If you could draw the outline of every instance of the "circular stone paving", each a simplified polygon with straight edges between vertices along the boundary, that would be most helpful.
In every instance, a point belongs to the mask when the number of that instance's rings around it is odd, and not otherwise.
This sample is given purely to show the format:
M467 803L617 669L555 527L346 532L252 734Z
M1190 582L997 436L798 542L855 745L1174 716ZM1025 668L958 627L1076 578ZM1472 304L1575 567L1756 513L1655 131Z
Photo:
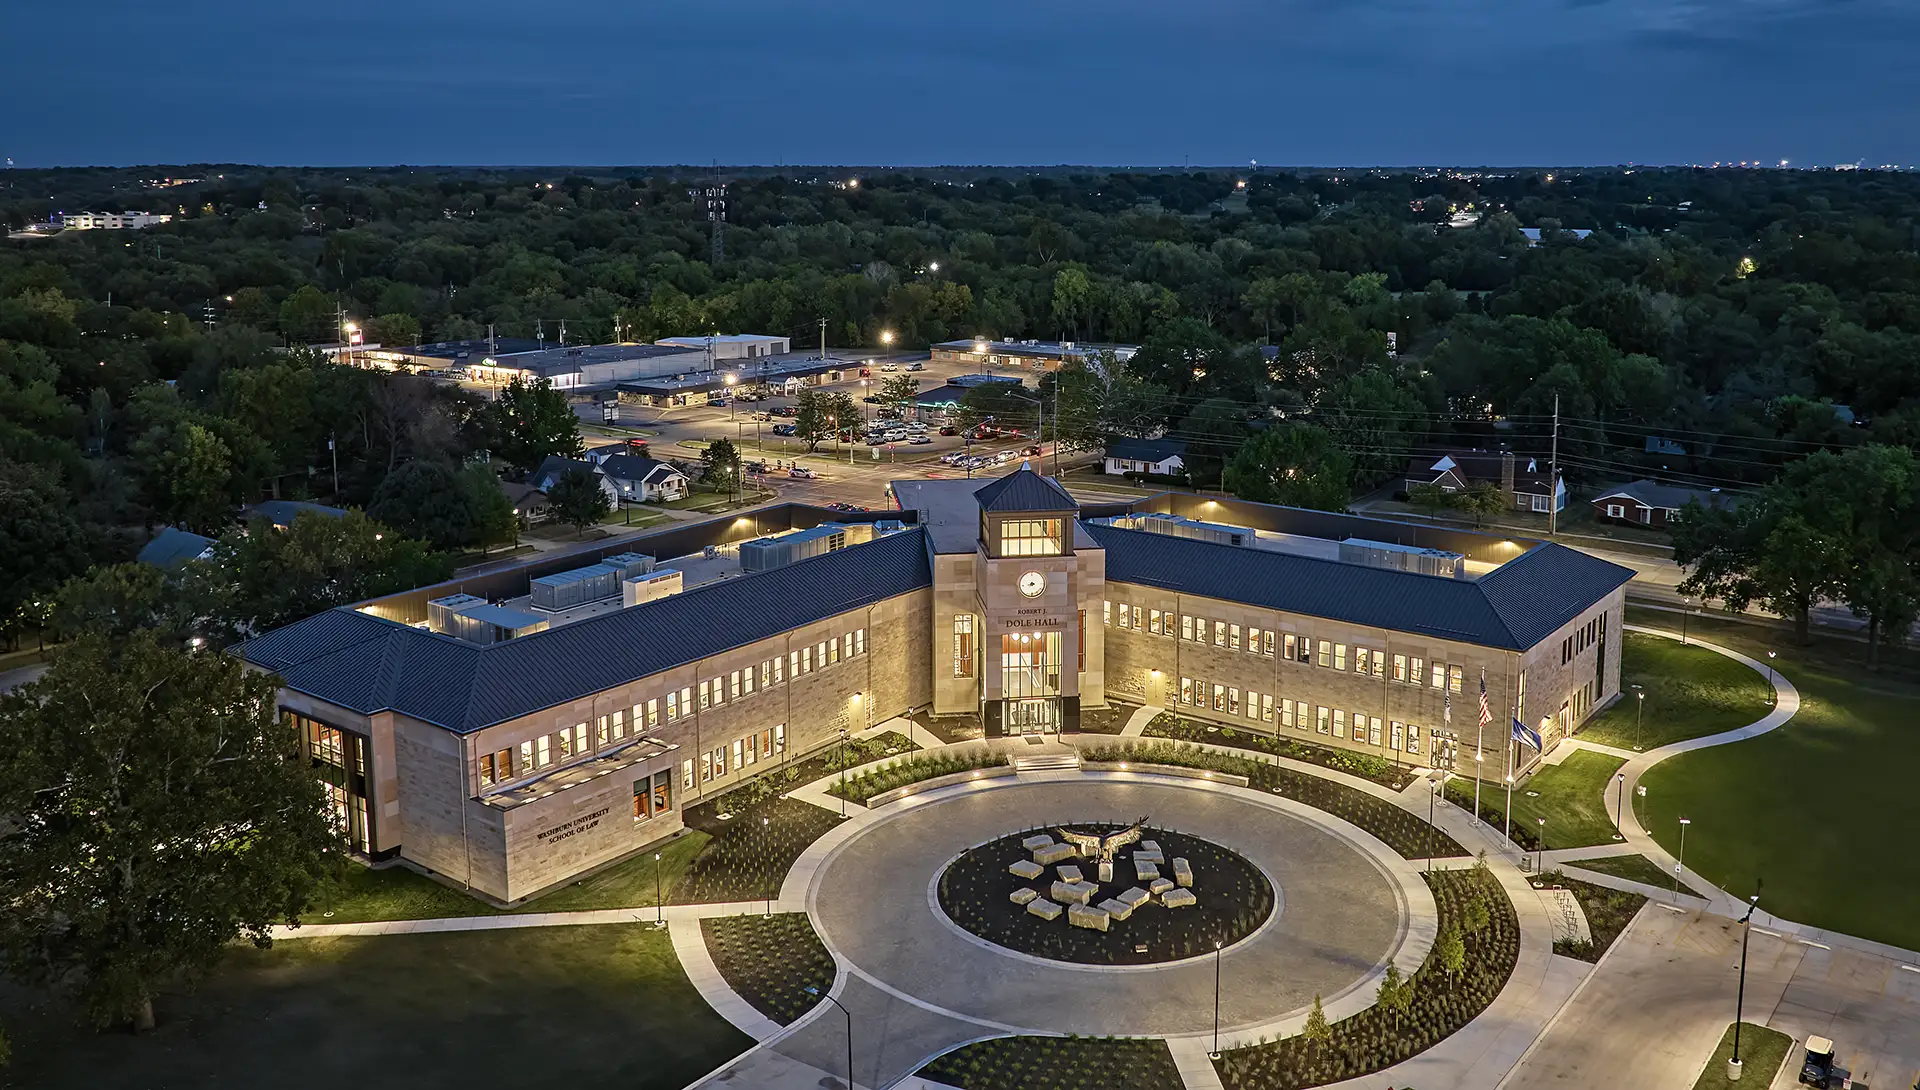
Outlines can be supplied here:
M1149 965L1077 965L1012 950L961 929L938 905L937 880L960 855L1019 830L1050 830L1064 822L1129 824L1140 818L1232 852L1271 883L1274 905L1250 933L1218 955L1221 1032L1254 1034L1322 999L1329 1004L1350 992L1370 1003L1373 983L1391 956L1408 968L1423 959L1432 940L1433 899L1414 867L1339 820L1287 800L1205 783L1125 773L1084 774L1000 779L936 791L882 808L826 851L808 883L808 907L817 931L848 973L922 1008L975 1022L991 1031L1165 1036L1209 1033L1213 1025L1216 960L1209 946L1200 956ZM1195 864L1195 896L1207 896L1206 880ZM998 860L1002 870L1018 856Z
M1276 903L1273 885L1257 868L1235 853L1192 835L1149 826L1139 831L1139 842L1120 847L1105 868L1080 853L1043 867L1034 860L1066 855L1062 831L1107 836L1129 828L1106 822L1077 822L1054 829L1020 831L965 851L939 874L936 900L949 919L967 931L997 945L1041 958L1090 965L1146 965L1205 955L1240 942L1270 918Z

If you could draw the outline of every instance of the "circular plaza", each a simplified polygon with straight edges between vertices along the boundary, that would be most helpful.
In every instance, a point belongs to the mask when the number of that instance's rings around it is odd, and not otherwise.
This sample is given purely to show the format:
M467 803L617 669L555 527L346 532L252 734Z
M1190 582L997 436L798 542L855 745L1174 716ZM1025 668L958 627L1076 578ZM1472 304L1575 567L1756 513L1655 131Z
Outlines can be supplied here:
M1212 1033L1217 979L1220 1029L1227 1040L1246 1040L1286 1030L1319 996L1330 1011L1365 1007L1389 961L1406 969L1421 964L1433 942L1436 915L1432 894L1409 862L1345 821L1286 799L1203 781L1136 773L1085 773L1005 778L938 789L881 809L872 820L825 845L808 887L808 910L820 937L847 973L914 1005L1001 1032L1175 1036ZM1066 920L1013 905L1008 889L1054 890L1066 854L1045 852L1037 837L1122 832L1144 819L1156 852L1130 844L1112 854L1118 872L1100 884L1095 860L1080 860L1088 902L1117 901L1153 888L1146 864L1159 854L1169 877L1126 919L1108 921L1104 954L1063 958ZM989 899L1008 901L992 928L956 906L989 904ZM1050 860L1044 874L1012 874L1010 868L1037 855ZM1180 847L1184 884L1173 879L1173 846Z

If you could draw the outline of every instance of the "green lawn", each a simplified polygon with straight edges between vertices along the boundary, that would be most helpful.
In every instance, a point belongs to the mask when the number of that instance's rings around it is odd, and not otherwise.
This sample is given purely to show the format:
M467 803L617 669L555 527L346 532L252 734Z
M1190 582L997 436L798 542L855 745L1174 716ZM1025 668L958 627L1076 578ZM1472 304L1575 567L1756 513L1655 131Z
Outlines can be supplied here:
M309 923L339 923L654 906L655 886L654 852L649 851L513 909L498 909L454 887L447 886L400 866L377 870L349 865L338 888L302 918ZM702 832L691 831L660 846L659 879L670 904L675 883L710 839Z
M460 1090L499 1085L622 1087L626 1090L676 1090L752 1045L750 1039L712 1012L679 968L666 933L641 924L481 932L290 940L265 950L236 946L222 969L192 992L171 992L157 1000L160 1027L147 1037L78 1028L67 1010L31 1006L18 991L0 991L0 1015L13 1039L13 1085L44 1090L199 1090L210 1087L272 1087L276 1090Z
M1583 750L1574 752L1559 764L1545 767L1514 792L1514 824L1538 830L1537 819L1545 817L1545 844L1549 850L1613 843L1615 826L1613 777L1625 762L1621 758ZM1489 786L1483 790L1483 802L1493 795L1495 804L1504 803L1504 790L1496 791ZM1538 793L1537 798L1525 794L1529 791Z
M1642 779L1648 796L1634 801L1643 824L1668 852L1678 852L1679 816L1691 818L1684 862L1720 887L1743 897L1763 878L1762 908L1790 919L1908 948L1920 947L1920 912L1913 911L1915 890L1920 890L1920 854L1904 848L1920 835L1920 793L1913 789L1912 771L1920 762L1920 730L1914 725L1920 690L1904 656L1896 656L1885 673L1868 672L1860 645L1836 640L1803 648L1777 642L1781 672L1799 688L1803 704L1792 722L1759 738L1680 755L1659 764ZM1725 621L1698 619L1691 630L1751 655L1786 637Z
M1637 854L1629 854L1578 860L1568 860L1565 865L1642 883L1662 889L1674 889L1675 876L1644 856ZM1688 892L1695 892L1683 882L1679 889Z
M1794 1043L1793 1039L1778 1031L1743 1021L1741 1025L1741 1052L1743 1075L1739 1082L1731 1082L1726 1077L1726 1065L1732 1053L1734 1027L1730 1024L1712 1058L1694 1084L1694 1090L1743 1090L1750 1087L1767 1087L1781 1067Z
M1624 639L1622 670L1622 699L1589 722L1578 734L1582 740L1619 747L1651 749L1669 743L1738 728L1763 717L1772 707L1771 691L1763 674L1716 652L1658 636L1629 632ZM1628 686L1641 684L1644 701ZM1643 722L1636 728L1636 717L1644 711Z

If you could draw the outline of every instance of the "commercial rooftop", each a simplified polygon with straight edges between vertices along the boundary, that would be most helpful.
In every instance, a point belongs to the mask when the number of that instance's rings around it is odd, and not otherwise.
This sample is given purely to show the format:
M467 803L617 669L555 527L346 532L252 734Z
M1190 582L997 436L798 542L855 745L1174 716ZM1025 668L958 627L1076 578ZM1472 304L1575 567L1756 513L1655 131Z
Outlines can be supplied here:
M1138 350L1138 346L1118 344L1040 341L1036 340L994 341L967 339L938 343L932 349L972 353L978 355L1009 355L1033 358L1049 358L1060 359L1081 358L1101 351L1112 351L1121 361L1129 358Z
M278 673L285 687L363 714L392 711L463 734L520 717L930 585L931 574L924 534L911 530L755 575L727 579L629 608L616 610L485 647L347 607L335 608L245 642L236 651L249 663Z

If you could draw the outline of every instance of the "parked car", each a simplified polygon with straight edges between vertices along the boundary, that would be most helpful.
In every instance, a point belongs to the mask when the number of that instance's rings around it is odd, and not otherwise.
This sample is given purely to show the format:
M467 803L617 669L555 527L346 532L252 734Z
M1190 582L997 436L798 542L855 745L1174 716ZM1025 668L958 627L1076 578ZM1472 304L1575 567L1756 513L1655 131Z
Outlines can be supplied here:
M797 466L789 467L788 474L789 478L802 479L813 479L817 476L812 470L805 467Z
M757 410L752 415L753 421L770 421L775 418L770 412L763 410Z
M764 474L768 472L768 466L763 460L747 460L743 462L743 467L748 473L755 474Z
M868 395L862 398L863 402L869 404L883 404L885 399L877 395Z
M882 365L881 370L888 373L897 372L899 369L899 364L890 362Z
M766 410L774 416L789 418L797 416L797 408L792 406L777 406Z
M1023 453L1029 456L1038 456L1042 454L1042 447L1037 444L1028 446L1024 449Z
M959 434L958 428L950 424L948 425L943 425L938 429L938 433L943 436L954 436Z
M871 377L872 372L870 367L861 367L859 370L859 377L866 378Z
M908 442L913 445L923 445L932 443L932 438L923 432L912 435Z
M905 370L909 372L919 372L925 369L924 363L916 361L906 365Z
M711 407L725 407L728 403L728 399L724 396L718 396L710 395L707 399L706 404Z
M798 430L796 424L779 424L772 427L772 432L777 436L794 436Z
M875 411L876 418L885 419L898 419L901 415L900 410L891 406L884 406Z

